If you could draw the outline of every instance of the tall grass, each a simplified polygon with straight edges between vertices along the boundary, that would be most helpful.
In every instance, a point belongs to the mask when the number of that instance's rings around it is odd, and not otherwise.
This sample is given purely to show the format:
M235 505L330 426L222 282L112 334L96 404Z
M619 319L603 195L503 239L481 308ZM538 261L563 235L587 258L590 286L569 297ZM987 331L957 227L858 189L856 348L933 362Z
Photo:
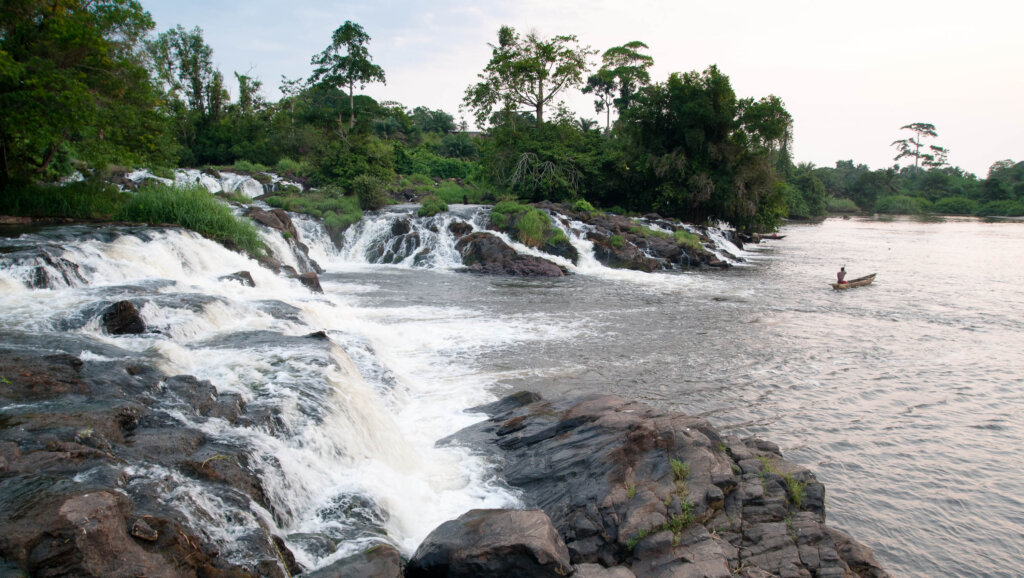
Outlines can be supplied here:
M205 189L199 186L180 188L159 184L152 184L144 187L130 197L115 215L116 219L155 224L176 224L215 240L228 242L256 257L265 254L266 249L255 227L251 222L237 218L228 206L220 202Z
M83 219L109 219L116 213L127 198L127 194L121 192L113 185L92 181L83 181L62 186L53 184L29 184L8 186L0 196L0 214L28 217L45 217Z
M826 202L828 213L854 213L860 210L852 199L829 196Z
M432 195L425 198L417 212L418 216L425 217L432 216L438 213L444 212L448 210L448 204L438 196Z

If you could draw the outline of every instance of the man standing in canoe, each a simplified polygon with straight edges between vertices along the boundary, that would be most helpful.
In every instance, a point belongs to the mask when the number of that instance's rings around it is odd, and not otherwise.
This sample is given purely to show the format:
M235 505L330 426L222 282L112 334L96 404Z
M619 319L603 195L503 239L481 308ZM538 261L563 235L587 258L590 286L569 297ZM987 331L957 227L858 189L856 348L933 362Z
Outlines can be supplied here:
M846 283L845 278L846 274L845 267L843 265L837 274L837 279L839 284L844 284Z

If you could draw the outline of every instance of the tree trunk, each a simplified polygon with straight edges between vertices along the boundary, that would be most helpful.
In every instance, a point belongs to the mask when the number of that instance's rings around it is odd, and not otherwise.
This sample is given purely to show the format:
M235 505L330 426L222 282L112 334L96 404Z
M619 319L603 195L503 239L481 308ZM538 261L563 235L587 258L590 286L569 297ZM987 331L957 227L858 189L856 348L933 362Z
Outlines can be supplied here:
M537 100L536 109L537 125L543 123L543 108L544 104L543 85L543 81L538 81Z
M354 122L355 118L354 111L354 84L349 84L350 91L350 130L354 128Z

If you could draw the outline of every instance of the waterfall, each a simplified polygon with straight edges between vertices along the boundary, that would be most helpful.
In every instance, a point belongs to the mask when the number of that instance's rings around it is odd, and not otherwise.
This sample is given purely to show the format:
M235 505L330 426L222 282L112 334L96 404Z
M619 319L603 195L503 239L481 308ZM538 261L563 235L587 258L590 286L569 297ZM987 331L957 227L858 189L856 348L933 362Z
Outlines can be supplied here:
M235 423L199 417L168 391L155 396L151 410L205 434L211 440L242 450L260 479L270 510L153 462L125 463L125 491L154 493L231 560L244 561L251 555L248 536L262 535L264 527L283 537L301 563L311 569L386 539L409 555L432 528L472 508L515 506L517 497L494 482L490 466L464 449L434 447L435 441L479 419L462 410L493 399L476 376L459 376L448 368L453 350L479 347L480 342L437 341L437 330L398 308L389 318L353 306L351 298L341 293L313 294L295 280L273 274L249 258L186 230L119 226L79 238L67 227L0 241L0 286L5 294L0 321L7 334L36 335L56 351L73 351L86 364L105 364L116 357L133 356L157 367L168 376L186 374L211 383L219 393L239 395L252 419ZM141 335L113 336L104 333L95 317L102 306L120 298L137 303L150 331ZM78 279L71 283L54 282L44 289L32 289L41 258L32 255L48 254L51 261L70 264ZM244 287L224 277L240 270L251 272L256 287ZM327 258L322 238L308 239ZM396 327L404 327L402 344L392 338ZM329 336L327 341L303 337L320 331ZM311 222L299 220L301 232L312 230ZM486 319L480 323L500 325L502 321ZM324 541L338 545L323 551Z

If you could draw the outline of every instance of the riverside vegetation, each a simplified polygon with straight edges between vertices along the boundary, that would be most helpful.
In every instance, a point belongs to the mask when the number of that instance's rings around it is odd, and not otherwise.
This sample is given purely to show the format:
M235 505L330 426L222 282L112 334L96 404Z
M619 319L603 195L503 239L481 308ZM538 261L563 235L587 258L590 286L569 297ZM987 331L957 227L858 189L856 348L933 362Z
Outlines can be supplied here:
M389 196L410 201L437 194L445 203L490 202L514 198L524 201L587 202L616 213L655 213L692 222L723 221L747 232L772 231L783 218L812 218L830 211L933 212L988 215L1024 215L1024 165L1008 160L997 161L983 180L945 163L946 148L921 145L938 133L924 122L906 126L916 135L899 142L897 159L913 159L913 165L872 170L851 160L837 162L834 168L795 163L791 157L792 119L779 96L739 97L727 76L715 66L653 80L648 72L655 59L640 40L605 50L595 71L589 61L599 53L571 35L542 38L502 26L491 62L467 90L463 110L474 114L482 134L456 123L451 113L355 95L353 86L383 81L385 71L371 62L370 37L358 24L346 22L319 56L317 71L308 79L281 79L282 99L271 103L261 96L261 80L235 72L238 98L229 100L225 76L213 66L213 51L198 30L177 26L160 32L142 4L132 0L97 3L74 0L60 5L34 0L0 7L0 103L6 115L0 126L0 183L6 195L39 195L32 183L53 181L77 171L100 173L113 164L156 167L230 165L254 173L270 169L306 185L358 198L361 211L376 208ZM584 86L605 118L604 128L561 107L562 90ZM307 202L338 230L358 215L350 204L321 208L315 198Z

